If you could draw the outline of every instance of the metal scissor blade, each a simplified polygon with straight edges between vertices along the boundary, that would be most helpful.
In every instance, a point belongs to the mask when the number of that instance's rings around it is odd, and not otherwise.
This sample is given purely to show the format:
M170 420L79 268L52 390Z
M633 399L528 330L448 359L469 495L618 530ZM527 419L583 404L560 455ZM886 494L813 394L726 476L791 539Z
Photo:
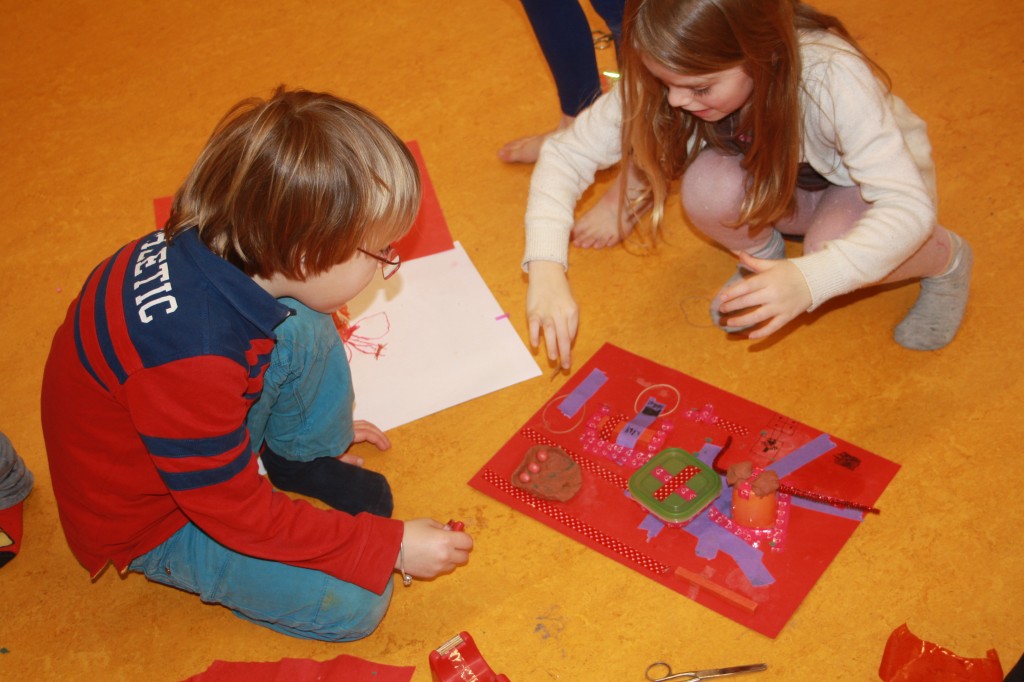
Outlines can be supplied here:
M701 670L692 673L697 679L702 680L720 677L763 671L767 670L767 665L762 663L760 664L755 664L722 668Z

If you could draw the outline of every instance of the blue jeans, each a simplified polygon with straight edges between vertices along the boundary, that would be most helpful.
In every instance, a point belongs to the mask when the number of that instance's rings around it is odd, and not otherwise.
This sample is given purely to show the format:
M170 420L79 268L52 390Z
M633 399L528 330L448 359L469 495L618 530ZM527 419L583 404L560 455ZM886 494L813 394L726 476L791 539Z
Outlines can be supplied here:
M132 561L128 569L144 574L148 579L199 595L204 602L224 605L242 618L290 636L328 641L356 640L371 633L383 618L392 595L390 583L381 596L318 571L242 555L216 542L194 524L188 524L159 546ZM285 458L301 461L340 455L350 446L353 435L353 392L347 358L331 316L318 313L289 298L281 300L297 311L276 329L278 340L264 379L264 392L250 410L247 422L254 449L258 449L264 440Z
M308 461L321 457L336 457L344 453L352 443L354 394L350 369L344 347L331 316L310 309L293 299L283 297L280 301L296 312L275 329L277 339L264 380L263 392L248 414L247 423L254 450L258 452L264 441L278 454L291 460Z
M391 582L381 596L318 571L255 558L237 553L217 543L193 524L188 524L155 549L133 560L128 569L143 574L150 580L196 594L205 602L223 605L244 619L294 637L327 641L351 641L367 636L378 626L387 609L393 589Z
M585 13L578 0L521 0L536 38L555 81L562 113L567 116L575 117L591 104L602 92L592 33ZM620 41L625 0L591 0L591 4L607 25L613 36L617 52Z

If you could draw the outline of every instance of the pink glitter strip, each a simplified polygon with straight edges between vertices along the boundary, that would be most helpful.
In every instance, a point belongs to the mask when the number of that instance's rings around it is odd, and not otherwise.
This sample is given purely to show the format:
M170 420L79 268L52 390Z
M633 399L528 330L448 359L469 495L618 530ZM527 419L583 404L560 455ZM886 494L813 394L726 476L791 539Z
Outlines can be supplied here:
M880 510L872 506L858 503L840 498L814 492L797 489L785 484L780 484L779 491L803 499L824 504L843 509L852 509L866 513L880 514Z
M670 573L670 567L642 553L614 538L574 517L555 505L514 486L489 468L485 468L482 473L483 479L511 497L541 512L550 518L559 522L595 543L655 574Z
M709 507L709 519L756 549L776 551L780 551L784 548L788 532L788 526L791 504L790 496L780 492L778 496L778 503L775 523L772 528L760 529L749 528L736 523L733 519L727 516L713 506Z

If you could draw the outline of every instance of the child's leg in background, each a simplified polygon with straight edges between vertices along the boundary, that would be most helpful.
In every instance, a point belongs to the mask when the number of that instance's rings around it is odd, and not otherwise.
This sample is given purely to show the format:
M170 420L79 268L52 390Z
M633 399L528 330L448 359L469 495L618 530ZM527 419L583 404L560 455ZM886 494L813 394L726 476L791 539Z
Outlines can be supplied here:
M339 460L353 441L353 389L348 361L332 316L314 311L291 299L281 300L297 312L274 330L278 337L265 378L263 394L250 410L247 422L254 447L259 452L271 482L278 488L320 499L335 508L353 514L364 511L390 517L394 506L390 486L382 475Z
M23 530L23 503L31 491L34 481L34 477L5 434L0 433L0 568L5 565L19 553Z
M249 557L232 551L217 543L192 524L188 524L160 546L132 561L130 570L144 574L148 579L196 594L205 602L223 605L244 619L294 637L327 641L351 641L367 636L377 627L386 612L392 593L391 582L381 596L317 571Z
M601 93L601 87L592 34L585 13L577 0L521 0L522 4L555 82L562 115L555 130L563 129ZM499 158L508 163L535 163L539 154L540 148L550 132L546 132L510 141L499 150Z
M605 23L612 35L616 48L617 55L620 49L625 0L590 0L591 5Z

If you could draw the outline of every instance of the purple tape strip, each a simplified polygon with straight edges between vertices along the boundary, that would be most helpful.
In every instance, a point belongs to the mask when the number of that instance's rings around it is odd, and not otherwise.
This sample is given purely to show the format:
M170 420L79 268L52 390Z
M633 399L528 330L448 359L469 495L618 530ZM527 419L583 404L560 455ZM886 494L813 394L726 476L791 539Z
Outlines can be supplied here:
M753 586L758 587L772 584L776 579L764 565L762 552L752 547L740 538L714 523L705 512L691 522L683 529L698 538L696 553L700 557L711 560L721 551L731 557Z
M594 369L558 406L559 411L567 418L573 418L583 406L604 384L607 380L607 375L599 369Z
M714 460L723 447L707 441L696 455L699 460L710 467L712 467Z
M648 543L660 533L664 529L666 524L652 514L648 514L641 523L638 528L647 532L647 541Z
M793 451L767 468L776 472L780 479L788 475L836 447L827 434L821 434L820 436Z
M649 398L643 409L628 422L623 428L616 440L616 444L630 449L634 448L637 441L645 429L653 423L665 408L664 404L660 403L653 398Z

